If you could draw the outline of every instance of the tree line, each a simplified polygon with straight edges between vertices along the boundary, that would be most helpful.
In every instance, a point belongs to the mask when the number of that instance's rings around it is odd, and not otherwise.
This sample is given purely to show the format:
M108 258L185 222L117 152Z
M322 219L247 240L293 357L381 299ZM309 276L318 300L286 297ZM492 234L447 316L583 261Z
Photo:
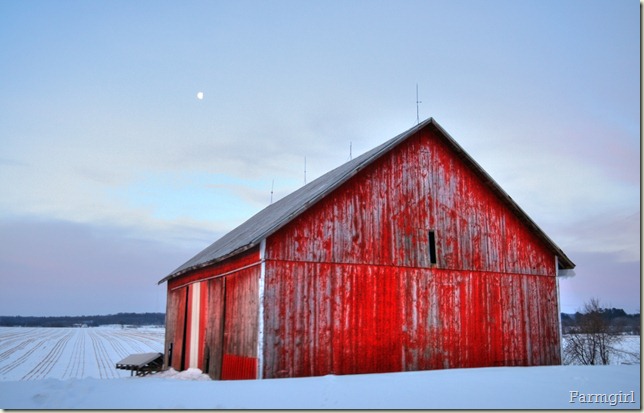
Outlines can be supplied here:
M165 313L118 313L110 315L52 316L0 316L0 326L13 327L93 327L105 325L140 326L146 325L165 326Z
M598 303L594 303L594 308L585 308L583 312L578 311L573 314L561 313L562 330L564 334L569 334L578 332L586 326L589 318L600 318L613 333L623 334L640 335L640 329L641 321L639 313L633 314L627 314L623 309L609 308L603 308L599 307Z
M640 334L640 314L628 315L622 310L601 308L598 298L593 298L584 304L583 311L575 313L572 317L562 317L563 343L563 360L565 364L600 365L610 364L616 360L630 364L640 364L640 349L623 345L628 334Z

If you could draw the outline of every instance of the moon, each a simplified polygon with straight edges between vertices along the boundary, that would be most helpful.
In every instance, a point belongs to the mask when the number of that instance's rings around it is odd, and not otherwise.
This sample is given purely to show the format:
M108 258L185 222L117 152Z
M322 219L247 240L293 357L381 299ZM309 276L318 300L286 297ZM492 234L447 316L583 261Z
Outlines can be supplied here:
M204 96L204 93L202 92L198 92L197 95L197 99L202 100L203 100Z

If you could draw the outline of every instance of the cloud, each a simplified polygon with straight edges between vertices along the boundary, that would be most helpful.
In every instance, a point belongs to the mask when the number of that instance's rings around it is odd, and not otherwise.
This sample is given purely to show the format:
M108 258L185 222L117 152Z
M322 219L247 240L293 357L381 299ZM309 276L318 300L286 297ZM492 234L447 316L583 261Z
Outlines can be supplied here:
M515 130L514 133L525 133L522 137L512 136L507 131L504 136L495 138L486 149L476 148L480 162L489 173L522 205L533 205L536 212L543 215L549 215L545 208L556 210L558 216L567 219L601 210L620 208L626 203L638 206L639 184L639 168L629 168L628 179L620 177L626 172L614 170L612 158L607 157L600 163L598 154L591 158L590 153L580 154L572 150L566 150L553 137L547 137L550 131L540 128L537 132L525 130ZM603 146L595 150L601 153Z
M613 259L619 262L639 262L641 258L640 228L641 228L639 211L635 212L621 211L613 213L602 213L563 224L559 232L567 244L574 245L574 250L585 253L607 253L612 254Z
M567 252L577 265L575 277L560 279L561 312L573 313L583 308L583 304L591 298L599 298L602 307L613 307L622 308L629 313L640 312L640 291L641 287L639 261L624 261L618 254L609 252L585 252L572 250Z
M275 181L273 200L279 199L303 184L304 159L307 155L307 176L310 181L348 159L348 145L352 138L342 126L352 124L348 121L335 123L325 116L268 120L264 118L239 123L219 123L204 119L199 125L190 123L191 117L187 116L185 121L151 120L147 129L127 115L115 125L100 116L101 111L93 112L77 125L72 125L73 116L63 116L60 127L45 131L46 122L35 127L47 137L11 149L17 158L10 163L0 163L0 173L6 178L1 181L0 213L10 215L44 217L82 223L97 222L130 228L134 231L159 233L164 229L178 226L208 229L214 232L228 231L270 203L271 181ZM29 160L30 168L15 168L21 156ZM333 136L328 137L316 128L323 124L332 124L324 129ZM344 148L340 154L336 149L340 140ZM94 131L91 139L84 138L89 131Z
M123 312L165 312L165 286L157 286L158 281L193 255L195 251L168 242L134 238L121 228L108 226L82 224L53 220L6 220L0 221L0 268L3 284L0 294L0 315L67 315L100 314Z

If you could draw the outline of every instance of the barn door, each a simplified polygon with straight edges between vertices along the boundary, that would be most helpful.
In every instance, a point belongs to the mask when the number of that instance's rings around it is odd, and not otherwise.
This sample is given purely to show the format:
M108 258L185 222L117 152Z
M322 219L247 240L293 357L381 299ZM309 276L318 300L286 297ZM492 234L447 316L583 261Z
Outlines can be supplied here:
M214 379L254 379L258 377L257 370L258 363L257 352L258 324L258 287L259 273L257 268L251 268L234 274L192 284L170 291L168 295L166 343L167 358L165 364L179 371L197 367Z
M225 299L225 277L208 280L208 312L205 335L204 362L204 367L203 372L209 375L211 378L216 380L221 379L221 372L223 352L224 321Z
M207 314L208 292L204 282L191 284L169 291L166 320L166 365L179 371L191 368L197 368L202 369L204 356L204 333Z
M224 292L224 305L223 348L221 374L221 380L244 379L254 379L258 377L257 371L258 365L257 350L258 328L258 285L259 275L256 269L248 269L226 277Z
M173 368L178 371L183 370L184 356L185 330L186 307L188 287L168 291L168 297L166 315L166 332L165 355L165 365Z

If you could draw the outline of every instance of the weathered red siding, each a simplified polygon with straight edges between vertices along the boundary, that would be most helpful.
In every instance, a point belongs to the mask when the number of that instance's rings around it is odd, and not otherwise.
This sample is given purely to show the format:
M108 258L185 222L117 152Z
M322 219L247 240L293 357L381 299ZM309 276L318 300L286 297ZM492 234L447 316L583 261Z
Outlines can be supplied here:
M225 282L225 312L224 323L222 379L253 379L257 377L258 315L259 293L258 289L260 272L257 266L226 277Z
M168 299L166 321L166 349L173 347L171 364L166 360L166 364L178 370L196 367L207 373L215 379L238 378L256 378L258 322L258 284L260 273L259 249L255 248L220 263L187 273L182 276L170 280L168 284ZM255 368L251 368L254 362Z
M182 289L172 291L168 290L167 300L166 321L164 364L177 370L183 370L182 359L184 345L185 321L186 293L186 289Z
M214 379L220 379L223 356L224 315L225 295L225 276L208 280L208 311L207 322L205 334L205 346L204 350L205 356L205 360L203 372L210 375Z
M553 364L560 363L554 255L487 186L444 142L427 130L408 139L267 239L266 249L264 377L273 377L376 372L474 366ZM429 230L436 234L437 264L429 263Z
M266 258L274 259L317 262L362 263L426 268L431 266L429 259L428 230L436 231L438 258L437 267L481 271L511 272L554 275L554 257L543 242L533 235L453 152L446 144L429 133L425 133L409 139L346 183L309 210L292 221L270 240Z
M264 372L265 377L287 377L449 368L512 365L559 364L559 342L556 312L543 310L548 307L556 307L556 290L554 277L428 269L391 268L384 266L289 262L267 267ZM281 277L288 277L288 282L281 281Z
M202 281L236 272L247 267L260 265L259 248L256 247L215 264L191 271L179 277L173 278L168 281L168 289L173 290L196 281Z

